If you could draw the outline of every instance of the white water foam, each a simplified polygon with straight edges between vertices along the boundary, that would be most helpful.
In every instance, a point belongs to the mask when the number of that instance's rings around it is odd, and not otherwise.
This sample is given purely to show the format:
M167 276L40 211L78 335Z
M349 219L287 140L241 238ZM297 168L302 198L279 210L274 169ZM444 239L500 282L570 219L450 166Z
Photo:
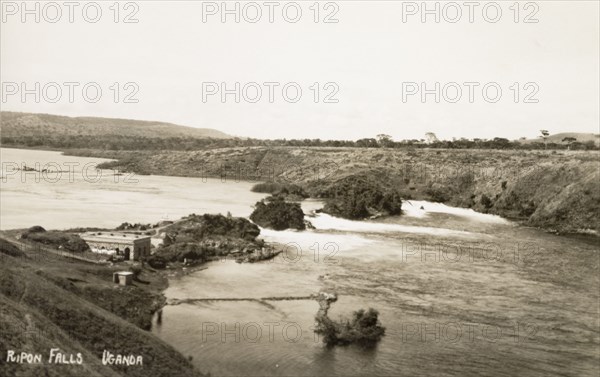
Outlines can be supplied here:
M411 200L403 201L402 208L403 215L411 217L423 218L428 216L429 213L438 213L449 214L469 219L470 220L488 223L508 224L509 221L497 215L486 214L477 212L471 209L451 207L441 203L436 203L427 201Z
M277 231L269 229L260 228L260 237L269 242L275 242L283 244L295 243L299 245L303 248L308 248L316 243L323 245L330 243L344 244L346 248L353 249L358 248L373 244L377 242L376 240L366 238L360 235L343 234L339 234L324 232L316 232L311 230L303 231L295 231L291 230Z
M423 234L441 236L471 236L473 233L465 231L442 228L383 223L363 221L355 221L334 217L320 212L313 217L309 217L309 221L319 230L331 230L366 233L408 233Z
M317 231L305 230L307 231L295 231L291 230L281 231L277 231L269 229L261 228L261 235L267 240L275 242L296 242L310 240L313 242L332 241L333 234L329 232L318 232L321 231L328 231L383 234L396 233L423 234L437 236L473 236L476 234L466 231L443 228L420 226L349 220L332 216L324 213L318 213L313 215L307 216L307 220L310 221ZM373 242L359 235L350 235L346 234L342 236L346 242L356 243L358 247Z

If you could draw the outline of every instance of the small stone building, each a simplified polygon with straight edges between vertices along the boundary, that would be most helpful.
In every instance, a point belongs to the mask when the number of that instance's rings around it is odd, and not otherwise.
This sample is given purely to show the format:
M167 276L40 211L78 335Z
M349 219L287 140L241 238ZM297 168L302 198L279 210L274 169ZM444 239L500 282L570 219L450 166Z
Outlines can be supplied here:
M79 235L90 247L93 252L111 255L119 255L123 256L125 260L132 260L137 261L142 257L146 257L150 255L151 239L149 236L145 236L121 232L88 232Z
M131 285L133 282L133 273L128 271L122 271L118 272L114 272L113 275L113 282L117 284L124 285Z

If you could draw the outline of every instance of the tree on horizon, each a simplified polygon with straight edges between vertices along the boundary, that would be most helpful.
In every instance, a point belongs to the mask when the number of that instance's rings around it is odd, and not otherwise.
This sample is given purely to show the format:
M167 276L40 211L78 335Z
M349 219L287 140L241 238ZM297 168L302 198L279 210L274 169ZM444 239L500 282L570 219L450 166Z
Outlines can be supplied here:
M567 150L571 150L570 149L572 143L577 141L578 140L574 137L566 137L562 139L562 142L566 142L567 144Z
M540 131L542 135L540 137L543 139L544 143L544 148L547 149L547 138L550 134L548 130L540 130Z

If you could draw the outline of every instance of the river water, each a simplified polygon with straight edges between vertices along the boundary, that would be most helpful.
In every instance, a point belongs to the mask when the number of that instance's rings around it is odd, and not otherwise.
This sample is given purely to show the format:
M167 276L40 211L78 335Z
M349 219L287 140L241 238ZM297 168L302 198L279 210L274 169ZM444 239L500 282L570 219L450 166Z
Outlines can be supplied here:
M227 259L210 263L186 275L172 278L165 294L171 303L164 308L161 321L155 320L152 332L191 358L198 369L216 376L415 376L597 376L600 369L598 242L589 239L555 236L533 229L522 227L501 218L433 203L412 201L403 203L403 216L374 221L350 221L314 213L308 218L316 228L302 232L261 230L264 240L285 244L284 252L274 260L251 264L239 264ZM254 203L265 195L249 192L252 183L209 179L144 176L127 177L104 171L96 182L89 177L98 173L86 166L102 160L63 156L56 152L2 149L3 176L1 196L1 229L7 229L40 225L50 228L85 226L113 227L123 222L155 222L194 213L231 213L235 216L248 216ZM371 307L378 310L387 335L373 350L355 346L327 348L312 331L318 304L311 299L276 299L308 296L321 291L337 293L339 298L330 309L331 318L349 317L354 310ZM71 181L51 182L43 177L36 183L34 173L14 172L10 163L33 165L48 162L79 164ZM323 204L313 200L303 202L304 213L312 213Z

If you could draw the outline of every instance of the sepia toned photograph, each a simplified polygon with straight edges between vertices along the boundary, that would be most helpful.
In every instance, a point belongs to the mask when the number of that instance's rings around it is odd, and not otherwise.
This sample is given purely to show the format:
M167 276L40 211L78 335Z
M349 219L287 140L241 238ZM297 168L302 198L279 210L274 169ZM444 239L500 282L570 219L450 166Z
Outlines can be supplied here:
M411 377L598 377L600 373L600 0L403 1L399 0L298 0L294 1L108 0L84 1L0 0L0 377Z

